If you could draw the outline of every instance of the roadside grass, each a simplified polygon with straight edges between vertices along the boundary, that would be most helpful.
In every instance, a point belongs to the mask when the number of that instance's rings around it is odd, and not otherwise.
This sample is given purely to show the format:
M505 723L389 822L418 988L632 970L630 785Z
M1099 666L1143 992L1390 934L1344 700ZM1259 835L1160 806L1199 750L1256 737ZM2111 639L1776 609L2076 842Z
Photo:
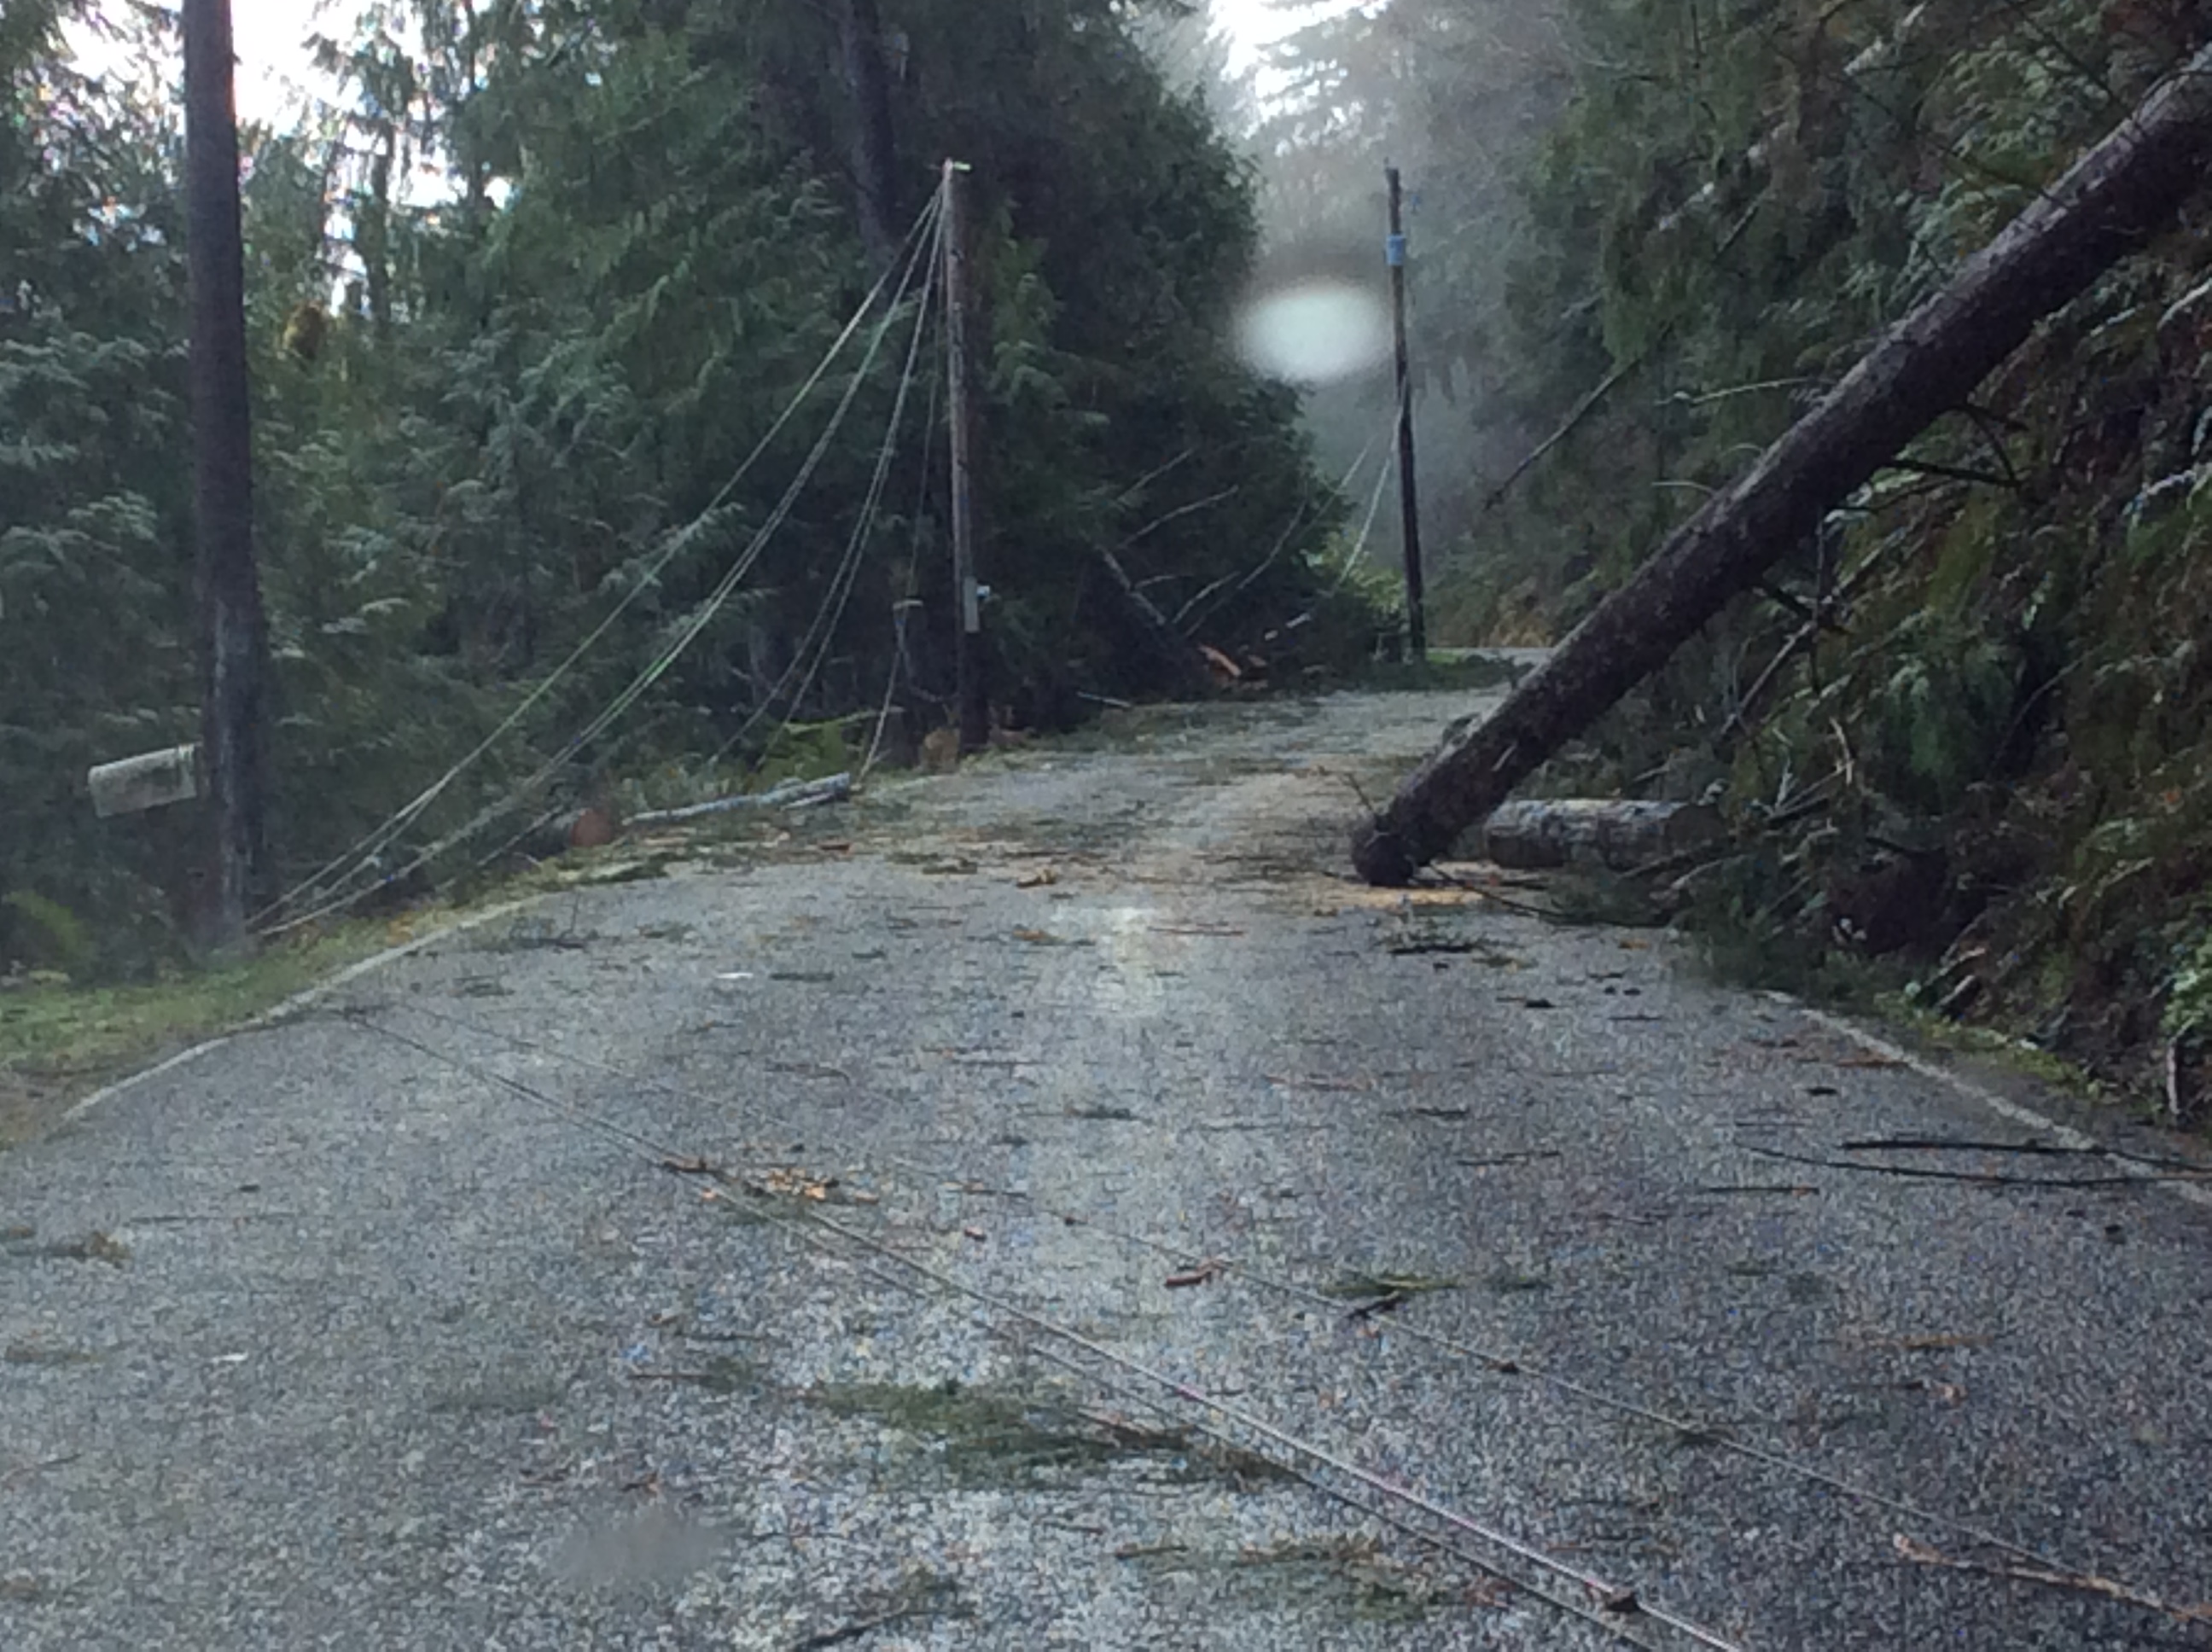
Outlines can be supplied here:
M1901 993L1882 994L1874 1001L1870 1023L1912 1054L1939 1060L2002 1086L2004 1079L2026 1080L2031 1090L2061 1096L2079 1102L2128 1112L2145 1123L2161 1122L2158 1098L2116 1083L2085 1064L2074 1061L2001 1028L1947 1018Z
M2094 1072L2003 1029L1953 1018L1938 1012L1916 973L1926 966L1906 957L1865 957L1839 947L1810 945L1802 934L1740 904L1716 908L1694 907L1678 921L1694 943L1693 957L1709 980L1743 990L1779 992L1817 1007L1853 1017L1922 1054L1966 1059L2013 1074L2080 1100L2111 1104L2128 1099Z
M451 895L397 915L325 920L240 963L205 968L174 967L150 981L88 985L45 973L0 982L0 1152L52 1129L71 1105L100 1087L252 1021L356 963L446 928L495 905L663 875L678 859L724 865L815 853L813 840L830 831L850 831L850 820L819 821L811 812L769 823L749 817L711 817L637 841L562 855L533 865L471 875L459 881ZM896 807L871 811L895 819Z
M73 1102L102 1085L256 1017L352 963L415 938L459 914L452 908L423 909L395 920L362 920L340 923L271 946L251 960L222 967L170 974L149 982L83 987L61 980L33 979L0 989L0 1151L19 1145L49 1128Z

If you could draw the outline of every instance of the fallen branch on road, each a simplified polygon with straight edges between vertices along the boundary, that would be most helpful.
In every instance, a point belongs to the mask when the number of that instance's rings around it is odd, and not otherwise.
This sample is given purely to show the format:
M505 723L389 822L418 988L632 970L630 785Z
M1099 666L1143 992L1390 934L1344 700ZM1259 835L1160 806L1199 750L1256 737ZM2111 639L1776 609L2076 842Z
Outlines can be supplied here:
M2041 1156L2115 1158L2148 1169L2169 1169L2185 1175L2212 1175L2212 1166L2178 1157L2139 1155L2097 1145L2072 1146L2042 1141L2009 1142L1968 1140L1943 1138L1905 1137L1847 1140L1838 1145L1842 1151L1972 1151Z
M918 1617L939 1615L943 1608L927 1602L906 1605L807 1637L789 1644L788 1652L813 1652L858 1640L881 1629Z
M2185 1172L2148 1171L2143 1174L2073 1177L2039 1177L2011 1175L2000 1173L1943 1170L1918 1166L1904 1166L1825 1159L1747 1145L1743 1151L1765 1157L1815 1168L1916 1179L1960 1182L1993 1187L2030 1187L2063 1190L2110 1187L2137 1187L2165 1181L2193 1181L2212 1176L2212 1170L2193 1169Z
M2212 1624L2212 1601L2184 1606L2167 1602L2158 1596L2094 1574L2063 1571L2003 1561L1983 1562L1952 1557L1900 1534L1893 1537L1893 1547L1903 1560L1912 1564L1968 1573L2004 1580L2037 1583L2071 1592L2093 1594L2158 1613L2176 1623L2189 1625Z

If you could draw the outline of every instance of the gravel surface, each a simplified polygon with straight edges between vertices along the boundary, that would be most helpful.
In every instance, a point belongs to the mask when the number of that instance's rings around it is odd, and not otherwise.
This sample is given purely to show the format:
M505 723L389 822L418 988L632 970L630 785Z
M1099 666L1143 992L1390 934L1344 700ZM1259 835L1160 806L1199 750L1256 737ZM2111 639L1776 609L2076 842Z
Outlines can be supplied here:
M2023 1125L1789 1003L1707 985L1663 935L1544 923L1520 884L1383 895L1340 877L1352 815L1470 701L1407 694L1147 716L1109 738L1016 753L742 835L624 847L584 886L356 978L309 1011L126 1090L0 1166L0 1647L1565 1648L1618 1646L2061 1649L2212 1646L2185 1609L2212 1596L2212 1212L2100 1156L1851 1143L2023 1143Z

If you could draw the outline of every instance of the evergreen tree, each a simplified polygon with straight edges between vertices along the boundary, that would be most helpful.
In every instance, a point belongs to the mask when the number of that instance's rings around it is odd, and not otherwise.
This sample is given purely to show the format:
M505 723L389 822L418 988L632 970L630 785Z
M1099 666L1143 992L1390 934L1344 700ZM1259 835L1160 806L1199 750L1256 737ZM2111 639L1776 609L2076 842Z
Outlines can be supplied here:
M1243 367L1224 342L1257 241L1253 179L1194 90L1175 90L1143 42L1184 10L1170 4L688 0L373 0L316 46L340 93L276 130L249 132L244 208L260 542L275 663L276 835L295 878L346 848L523 708L484 759L410 823L380 864L402 864L550 759L566 757L576 778L760 758L786 717L828 718L876 704L897 658L910 714L932 721L951 689L942 447L923 435L938 349L925 349L880 513L864 519L920 295L867 368L848 350L742 477L927 204L944 156L969 162L977 191L984 540L1000 697L1023 720L1070 720L1091 695L1143 695L1167 680L1135 635L1120 579L1224 649L1258 645L1323 596L1337 501L1314 474L1292 396ZM42 824L0 851L0 878L143 957L167 921L155 890L178 884L147 821L90 835L76 792L85 765L192 735L173 39L145 43L153 76L100 87L72 72L48 1L8 9L0 247L14 288L0 317L0 413L25 439L0 452L0 625L10 628L0 774ZM748 576L724 599L731 563L770 522L838 402L852 411ZM1364 641L1358 605L1340 601L1294 635L1310 660ZM641 671L650 689L599 738L572 740ZM0 946L21 957L41 944L20 918ZM599 640L544 693L525 698L592 635ZM912 591L922 602L902 645L895 610Z

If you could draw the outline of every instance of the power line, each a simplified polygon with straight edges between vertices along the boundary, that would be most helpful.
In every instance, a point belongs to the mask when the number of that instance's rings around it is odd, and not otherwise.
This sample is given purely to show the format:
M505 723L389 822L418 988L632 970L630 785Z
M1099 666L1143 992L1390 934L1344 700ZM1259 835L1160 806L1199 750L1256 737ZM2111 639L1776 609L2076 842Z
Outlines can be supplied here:
M705 601L687 618L675 639L579 732L520 784L382 879L349 890L343 887L369 864L364 854L330 896L309 910L264 926L264 934L293 929L349 907L380 885L403 879L481 830L544 783L580 749L611 726L659 679L714 620L783 524L833 443L889 332L915 269L908 258L893 299L822 434L775 507ZM714 500L658 558L647 574L544 683L488 738L376 835L366 853L372 855L418 816L459 774L483 755L581 656L720 506L828 368L891 278L888 270L833 350L781 418ZM934 203L924 211L908 236L908 248L917 248L938 216ZM321 881L323 875L286 898L289 902Z
M478 744L382 824L253 916L251 926L259 933L278 932L343 908L383 883L392 882L423 864L420 857L404 870L347 893L343 887L372 865L376 857L513 731L576 666L713 519L782 433L854 338L892 281L893 270L886 270L786 408L706 506L678 531L597 625ZM908 234L910 248L934 223L939 203L933 199ZM313 911L277 923L273 920L304 898L325 897ZM909 262L899 289L902 294L912 274ZM757 536L750 554L763 542Z
M1076 1350L1122 1374L1119 1392L1130 1392L1128 1379L1155 1391L1147 1403L1167 1404L1160 1396L1222 1418L1292 1457L1343 1476L1386 1500L1418 1510L1457 1534L1499 1549L1553 1579L1579 1586L1605 1605L1602 1611L1558 1597L1426 1532L1393 1521L1423 1541L1512 1582L1555 1610L1585 1620L1625 1644L1645 1645L1628 1626L1638 1619L1662 1625L1711 1652L1744 1652L1736 1643L1491 1524L1393 1481L1219 1396L1209 1394L1049 1317L906 1255L874 1236L805 1207L793 1216L757 1207L748 1212L823 1254L839 1254L807 1230L828 1235L1034 1333ZM492 1068L437 1048L362 1012L349 1017L356 1024L459 1072L512 1093L572 1124L602 1135L664 1167L727 1186L736 1179L700 1158ZM1353 1501L1296 1467L1270 1459L1309 1488L1339 1501ZM887 1285L926 1301L920 1290L872 1266L864 1270ZM989 1334L1027 1346L1006 1325L985 1322ZM1209 1422L1196 1428L1210 1437L1237 1443ZM1065 1361L1054 1361L1094 1384L1099 1377Z
M1216 598L1190 622L1193 629L1211 618L1233 597L1249 588L1278 561L1297 531L1311 516L1313 502L1310 489L1264 558L1242 576L1226 575L1199 592L1177 612L1173 623L1180 629L1191 610L1210 598ZM1365 515L1357 544L1335 583L1325 595L1334 595L1353 561L1363 551L1380 504L1389 472L1386 465ZM1395 428L1395 405L1389 425L1371 437L1336 484L1338 494L1348 489L1389 432ZM1293 629L1309 621L1317 602L1281 629Z
M792 691L777 733L790 726L828 654L851 593L890 472L908 398L914 381L936 292L939 250L945 223L940 212L930 246L922 254L929 263L915 325L884 436L862 506L842 559L789 667L758 707L715 753L718 758L731 750L766 716L804 663L807 667L797 689Z
M1478 1365L1494 1376L1521 1378L1609 1412L1662 1427L1674 1435L1831 1491L1869 1507L1880 1508L2053 1571L2084 1575L2062 1560L2003 1537L1976 1523L1915 1504L1736 1438L1722 1429L1674 1415L1559 1375L1520 1356L1484 1350L1406 1321L1396 1327L1399 1334ZM546 1055L680 1099L720 1108L723 1102L684 1086L489 1027L416 1003L404 1006L414 1014L526 1053ZM1188 1249L1053 1206L1024 1191L1006 1193L1046 1216L1184 1267L1192 1259ZM1261 1289L1333 1311L1342 1308L1339 1298L1240 1262L1224 1260L1220 1270ZM932 1164L879 1151L878 1162L921 1177L963 1184L969 1179L955 1167ZM740 1100L738 1110L762 1124L789 1127L790 1121ZM2135 1594L2149 1599L2148 1592L2124 1584Z
M945 365L940 358L932 375L929 400L923 423L923 443L917 477L917 495L911 517L908 562L905 576L892 607L893 657L886 676L885 688L874 729L855 784L864 784L879 757L900 678L912 670L908 647L908 624L917 605L918 580L939 398L944 389Z

